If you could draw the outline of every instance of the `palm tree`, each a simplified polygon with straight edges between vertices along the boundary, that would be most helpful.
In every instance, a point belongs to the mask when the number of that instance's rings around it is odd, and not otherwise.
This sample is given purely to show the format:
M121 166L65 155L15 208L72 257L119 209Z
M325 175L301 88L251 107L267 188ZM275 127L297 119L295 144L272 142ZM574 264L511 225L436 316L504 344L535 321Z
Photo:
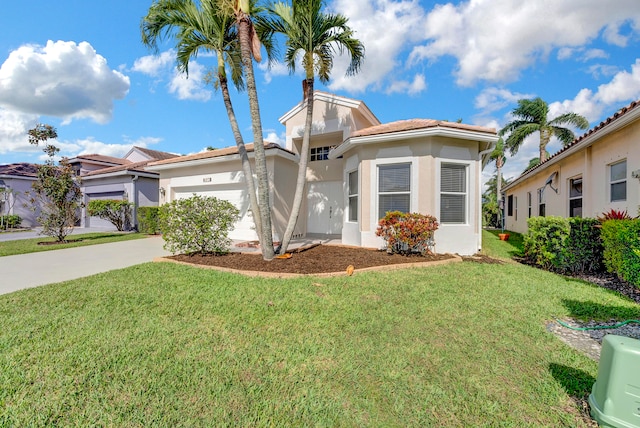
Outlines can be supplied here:
M201 51L217 53L217 68L215 74L215 86L220 88L240 157L257 234L262 244L262 233L265 228L262 222L264 210L270 217L270 209L268 205L266 210L261 209L256 193L252 169L232 104L228 86L227 65L230 70L233 83L240 90L244 89L243 66L240 55L239 41L235 15L228 13L219 0L202 0L199 6L192 0L159 0L151 6L147 15L143 18L141 26L143 43L157 50L157 42L172 34L176 40L178 69L188 75L189 61ZM270 248L273 254L273 245L272 241L262 245L263 250ZM270 43L267 43L267 53L271 54ZM271 237L270 221L268 228Z
M548 104L540 98L537 98L529 100L524 99L518 101L518 106L512 112L515 119L505 125L499 133L500 137L508 133L509 135L505 143L511 154L515 154L523 143L526 137L536 132L540 132L539 147L539 156L540 162L544 162L547 158L546 153L546 147L552 136L556 136L566 148L575 138L573 131L561 125L568 125L573 126L579 129L587 129L589 125L588 120L582 116L572 112L563 114L551 120L547 120L549 109Z
M260 27L284 35L286 39L286 49L284 60L292 74L296 69L296 60L301 60L305 75L303 82L303 98L306 102L306 117L295 191L291 214L278 252L282 253L286 251L293 234L304 196L313 115L314 93L314 81L316 74L322 83L328 83L333 65L333 55L337 52L341 54L345 52L350 55L351 60L346 75L353 75L358 72L364 57L364 45L354 37L354 32L347 24L348 18L340 14L329 14L321 12L323 0L293 0L292 5L281 2L277 2L270 7L270 13L256 22Z
M251 18L251 14L256 11L254 0L226 0L231 3L236 20L236 24L240 43L240 50L243 67L245 72L254 140L254 148L255 168L258 184L258 202L260 206L260 213L262 229L259 235L263 259L272 260L275 255L272 232L271 207L269 192L269 183L262 129L261 119L253 65L253 58L261 62L260 42Z
M491 160L495 160L496 166L496 178L495 182L496 192L496 201L501 201L502 174L502 168L506 162L504 142L502 136L498 141L494 150L491 154L490 157ZM498 221L500 221L500 215L502 214L498 213Z

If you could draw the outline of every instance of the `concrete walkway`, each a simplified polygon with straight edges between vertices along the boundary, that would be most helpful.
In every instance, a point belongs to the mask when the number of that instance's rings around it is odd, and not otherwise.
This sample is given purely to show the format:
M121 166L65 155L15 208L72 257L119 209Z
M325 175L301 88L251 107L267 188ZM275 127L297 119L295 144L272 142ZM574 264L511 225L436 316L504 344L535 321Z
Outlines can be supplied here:
M0 257L0 294L5 294L22 289L79 278L95 274L151 261L156 257L171 255L163 247L164 241L161 237L157 236L142 239L48 251L11 256Z

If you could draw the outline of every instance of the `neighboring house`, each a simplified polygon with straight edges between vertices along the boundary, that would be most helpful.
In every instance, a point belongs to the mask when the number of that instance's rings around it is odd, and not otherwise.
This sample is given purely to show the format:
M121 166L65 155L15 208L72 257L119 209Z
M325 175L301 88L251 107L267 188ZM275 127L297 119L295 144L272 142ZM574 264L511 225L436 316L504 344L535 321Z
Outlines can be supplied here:
M28 163L15 163L17 164L0 165L0 190L4 190L0 194L0 215L19 215L22 220L21 226L26 227L32 227L37 225L37 217L40 212L31 209L33 205L27 192L31 191L31 187L37 176L37 165Z
M81 190L83 194L84 207L81 214L81 227L113 227L112 223L98 217L89 216L87 210L88 203L92 200L101 199L112 199L127 200L133 204L132 215L132 227L137 227L137 208L143 206L157 206L159 193L158 178L158 173L148 171L144 168L149 162L177 157L177 155L134 146L123 158L118 158L95 154L80 155L68 160L81 180Z
M363 102L323 92L315 92L314 119L307 176L307 197L294 233L295 237L312 236L340 237L343 244L381 249L384 241L375 235L378 221L388 211L396 210L435 215L441 224L435 236L437 253L451 252L468 255L481 249L481 171L498 138L494 129L435 120L417 119L382 124ZM235 147L231 147L182 157L150 163L146 170L160 173L161 203L196 194L213 196L231 201L240 209L241 217L231 235L234 240L257 240L238 153ZM285 229L296 184L297 165L304 127L306 104L304 100L279 119L286 128L286 143L284 148L274 144L266 144L267 165L269 173L275 241L279 240ZM253 145L247 146L253 160Z
M640 101L635 101L575 140L569 145L538 166L526 171L503 189L506 201L505 208L505 227L509 230L522 233L527 232L527 218L535 216L596 217L612 209L626 211L632 216L637 216L640 202L640 109Z

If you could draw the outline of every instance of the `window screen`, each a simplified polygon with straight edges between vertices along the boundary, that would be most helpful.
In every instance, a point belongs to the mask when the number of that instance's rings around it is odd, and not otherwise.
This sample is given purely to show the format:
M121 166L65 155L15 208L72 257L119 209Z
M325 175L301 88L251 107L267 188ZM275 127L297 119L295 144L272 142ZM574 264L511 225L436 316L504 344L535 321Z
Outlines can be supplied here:
M467 189L467 166L462 164L443 164L441 165L440 202L440 223L466 223Z
M392 211L410 212L410 186L411 168L410 164L388 164L388 165L378 165L378 218L383 218L387 212Z

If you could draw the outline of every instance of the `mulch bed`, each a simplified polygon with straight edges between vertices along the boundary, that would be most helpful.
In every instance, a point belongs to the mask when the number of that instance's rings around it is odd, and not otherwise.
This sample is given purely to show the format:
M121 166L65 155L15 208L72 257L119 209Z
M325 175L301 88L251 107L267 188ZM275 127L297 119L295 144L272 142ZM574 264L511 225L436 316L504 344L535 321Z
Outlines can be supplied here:
M233 252L223 255L178 255L167 257L169 259L193 264L211 266L248 271L253 271L277 273L316 274L338 272L345 272L350 265L357 269L379 266L402 264L420 263L452 259L453 255L445 254L404 256L395 254L391 255L385 251L362 248L331 245L317 245L312 247L293 251L291 258L268 261L263 260L260 253L241 253Z

